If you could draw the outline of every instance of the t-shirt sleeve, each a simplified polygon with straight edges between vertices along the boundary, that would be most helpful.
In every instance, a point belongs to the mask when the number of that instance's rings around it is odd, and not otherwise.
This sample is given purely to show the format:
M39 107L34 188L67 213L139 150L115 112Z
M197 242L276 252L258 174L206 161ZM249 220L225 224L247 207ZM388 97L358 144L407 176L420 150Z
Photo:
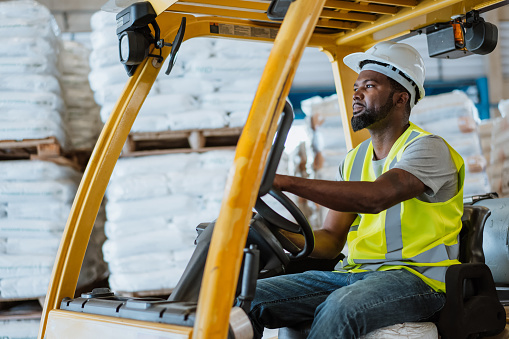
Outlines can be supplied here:
M429 196L434 196L441 188L451 186L457 179L457 172L448 147L442 138L434 135L420 137L406 147L399 162L393 167L404 170L412 174L424 183L429 188L425 193Z
M340 163L339 167L336 177L336 181L344 181L343 176L343 172L344 164L345 160L344 160Z

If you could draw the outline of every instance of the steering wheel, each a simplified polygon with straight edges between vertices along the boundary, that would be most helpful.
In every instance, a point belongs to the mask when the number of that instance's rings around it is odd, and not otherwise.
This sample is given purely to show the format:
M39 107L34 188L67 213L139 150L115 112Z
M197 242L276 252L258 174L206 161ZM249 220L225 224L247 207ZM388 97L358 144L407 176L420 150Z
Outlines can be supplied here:
M291 260L296 260L304 258L310 255L314 248L314 236L312 228L307 219L297 206L284 193L272 187L272 185L281 156L284 149L284 144L293 120L294 114L290 103L287 100L282 115L282 120L278 128L275 140L269 154L267 165L262 180L257 200L255 206L255 210L266 220L273 226L294 233L304 235L305 243L301 250L295 253L291 253L288 255ZM293 216L297 223L288 220L275 211L266 203L260 198L267 194L271 195ZM283 245L287 251L291 250Z

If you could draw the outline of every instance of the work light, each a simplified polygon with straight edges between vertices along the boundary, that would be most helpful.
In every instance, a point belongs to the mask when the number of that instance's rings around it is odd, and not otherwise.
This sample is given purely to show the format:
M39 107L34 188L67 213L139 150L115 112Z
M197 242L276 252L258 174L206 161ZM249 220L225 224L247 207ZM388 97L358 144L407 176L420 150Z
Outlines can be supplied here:
M172 69L176 59L177 53L183 40L185 30L186 20L184 16L179 29L174 39L173 43L166 43L160 37L160 29L155 19L157 15L152 6L149 2L137 2L126 8L116 15L117 27L116 31L119 41L119 55L120 61L124 66L129 76L133 75L138 65L142 63L147 57L155 57L161 64L163 60L162 53L162 47L171 47L170 60L168 68L165 73L169 74ZM159 54L150 54L151 47L154 50L159 50ZM153 27L153 35L149 25Z

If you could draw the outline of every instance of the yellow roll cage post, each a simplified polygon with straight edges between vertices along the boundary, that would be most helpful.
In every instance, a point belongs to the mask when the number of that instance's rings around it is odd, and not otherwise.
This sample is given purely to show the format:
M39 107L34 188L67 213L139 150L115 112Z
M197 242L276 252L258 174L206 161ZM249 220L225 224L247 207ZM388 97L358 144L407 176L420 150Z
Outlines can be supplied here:
M220 212L214 230L204 274L194 328L116 318L58 310L63 297L73 297L90 234L112 172L138 112L160 71L161 63L151 56L145 59L127 83L99 137L81 182L70 213L57 256L41 320L39 338L62 338L109 337L134 338L133 333L150 333L157 330L160 338L227 338L228 324L250 220L266 160L275 132L277 122L305 47L317 47L327 54L331 61L348 148L355 146L367 137L367 132L363 131L353 134L350 126L352 86L357 75L342 63L342 58L352 52L365 50L378 41L397 38L435 23L451 21L451 17L497 4L503 0L355 0L296 0L290 6L283 22L270 20L266 13L270 3L262 0L149 0L157 15L156 20L161 30L161 38L171 42L184 16L187 20L184 41L196 37L211 37L265 41L274 43L236 150L234 161L228 179ZM162 57L168 57L170 48L163 48ZM110 324L115 332L106 330L105 324ZM87 331L88 335L80 336L81 331Z

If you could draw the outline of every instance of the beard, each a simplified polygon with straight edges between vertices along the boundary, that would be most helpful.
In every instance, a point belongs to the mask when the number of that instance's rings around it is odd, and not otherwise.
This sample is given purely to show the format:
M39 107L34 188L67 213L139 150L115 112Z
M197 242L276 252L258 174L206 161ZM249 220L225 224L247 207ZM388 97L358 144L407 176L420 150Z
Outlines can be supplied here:
M354 132L361 130L370 126L386 118L389 114L394 105L392 100L394 92L391 92L385 104L377 109L373 109L365 108L365 111L351 118L351 125Z

